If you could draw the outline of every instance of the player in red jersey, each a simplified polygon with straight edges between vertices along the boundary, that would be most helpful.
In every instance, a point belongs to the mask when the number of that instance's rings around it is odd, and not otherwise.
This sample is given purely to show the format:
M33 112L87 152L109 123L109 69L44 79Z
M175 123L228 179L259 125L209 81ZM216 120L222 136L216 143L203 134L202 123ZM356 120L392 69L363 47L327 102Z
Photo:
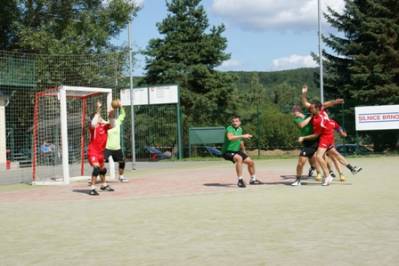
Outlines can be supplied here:
M325 110L327 108L344 103L343 99L337 99L332 101L324 102L326 103L315 102L311 105L307 100L307 93L308 89L306 85L302 88L302 101L305 107L309 109L313 116L312 121L313 129L314 133L311 135L299 138L299 142L303 142L305 140L310 140L319 137L319 145L316 154L316 159L322 169L324 177L324 186L331 184L333 178L330 174L328 168L327 163L324 156L328 150L330 156L335 158L342 163L354 174L360 171L362 169L351 165L336 151L335 146L334 133L335 125L329 117Z
M91 189L89 195L96 196L100 194L97 192L96 185L97 177L100 176L101 182L101 191L114 191L106 182L105 175L107 171L104 164L104 152L107 140L107 131L112 128L112 124L106 121L102 118L100 113L102 104L99 102L97 102L97 108L96 112L90 116L90 142L88 146L88 160L90 164L93 168L91 179ZM112 122L112 115L110 112L110 121Z
M346 166L351 172L352 174L356 174L362 170L363 169L356 166L352 166L346 159L343 155L339 153L335 147L333 147L328 151L328 155L332 158L340 175L340 179L343 183L346 179L346 178L340 170L339 164ZM342 137L346 137L348 135L336 121L332 120L332 122L334 126L335 131L339 133Z

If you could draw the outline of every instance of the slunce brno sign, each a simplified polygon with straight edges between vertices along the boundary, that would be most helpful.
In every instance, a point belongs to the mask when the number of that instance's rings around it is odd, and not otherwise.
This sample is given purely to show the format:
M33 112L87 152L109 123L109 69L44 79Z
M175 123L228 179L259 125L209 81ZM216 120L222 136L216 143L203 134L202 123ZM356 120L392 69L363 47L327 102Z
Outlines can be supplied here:
M399 129L399 105L385 105L383 106L373 106L357 107L355 108L356 124L356 131L382 130L390 130Z

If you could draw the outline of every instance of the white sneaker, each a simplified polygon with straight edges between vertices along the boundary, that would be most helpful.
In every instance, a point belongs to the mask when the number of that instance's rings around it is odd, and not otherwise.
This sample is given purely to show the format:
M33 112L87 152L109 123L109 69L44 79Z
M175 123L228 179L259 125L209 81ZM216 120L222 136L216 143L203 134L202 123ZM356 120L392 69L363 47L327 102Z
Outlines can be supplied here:
M300 179L297 179L296 181L291 184L291 186L301 186L301 182Z
M326 177L323 184L321 185L323 186L327 186L331 184L333 180L333 177L330 175Z
M120 182L128 182L128 178L124 177L125 176L120 176L119 179Z

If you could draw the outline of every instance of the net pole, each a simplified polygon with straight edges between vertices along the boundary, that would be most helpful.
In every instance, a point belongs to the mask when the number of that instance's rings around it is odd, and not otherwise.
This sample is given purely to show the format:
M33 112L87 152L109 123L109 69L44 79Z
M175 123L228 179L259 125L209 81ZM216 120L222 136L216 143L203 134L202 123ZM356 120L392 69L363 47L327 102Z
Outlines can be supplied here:
M176 109L177 115L177 126L178 132L177 130L178 152L178 159L181 160L183 159L183 150L182 131L181 115L180 98L180 89L178 86L178 101Z
M64 181L65 185L70 183L69 167L69 161L68 142L68 138L67 117L67 110L66 93L65 88L61 87L59 91L60 108L61 128L61 132L62 154L62 164Z
M86 134L85 127L86 122L87 104L87 99L86 97L82 99L82 112L81 127L82 131L81 132L81 176L85 175L84 174L84 170L85 154L85 150L84 152L85 146L85 138Z
M136 160L135 139L135 120L134 109L133 88L133 59L132 55L133 51L132 36L132 22L130 21L128 25L128 32L129 52L129 62L130 82L130 96L131 116L131 141L132 161L132 170L135 170Z
M318 0L318 42L319 54L320 80L320 99L323 104L324 102L324 93L323 74L323 68L322 49L322 34L321 15L322 17L321 10L321 0Z
M37 147L38 143L37 141L38 133L38 129L39 103L39 98L41 93L36 93L35 96L34 112L33 121L33 145L32 150L33 154L32 159L32 182L35 182L36 180L36 171L37 151Z

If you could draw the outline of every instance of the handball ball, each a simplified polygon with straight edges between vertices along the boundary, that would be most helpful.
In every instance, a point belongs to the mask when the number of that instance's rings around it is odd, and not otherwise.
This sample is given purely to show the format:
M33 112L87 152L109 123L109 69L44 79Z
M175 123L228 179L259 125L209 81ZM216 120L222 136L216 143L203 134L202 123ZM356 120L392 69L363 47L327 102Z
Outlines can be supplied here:
M118 100L113 100L111 104L111 105L113 109L117 109L120 108L120 101Z

